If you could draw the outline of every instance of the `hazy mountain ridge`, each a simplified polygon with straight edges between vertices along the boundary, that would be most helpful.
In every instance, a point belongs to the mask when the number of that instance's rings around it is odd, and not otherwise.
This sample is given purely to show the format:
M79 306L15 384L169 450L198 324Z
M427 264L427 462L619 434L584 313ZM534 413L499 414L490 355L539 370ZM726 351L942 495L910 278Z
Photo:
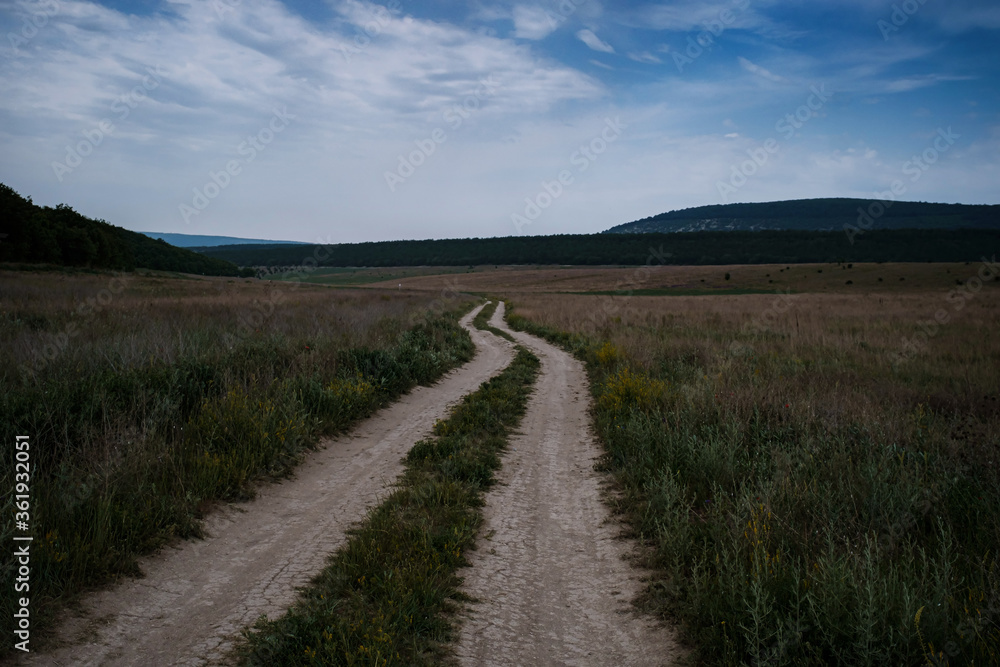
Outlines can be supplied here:
M148 231L140 233L154 239L160 239L176 247L185 248L196 248L214 247L228 245L305 245L305 242L276 240L251 239L227 236L185 234L181 233L166 233Z

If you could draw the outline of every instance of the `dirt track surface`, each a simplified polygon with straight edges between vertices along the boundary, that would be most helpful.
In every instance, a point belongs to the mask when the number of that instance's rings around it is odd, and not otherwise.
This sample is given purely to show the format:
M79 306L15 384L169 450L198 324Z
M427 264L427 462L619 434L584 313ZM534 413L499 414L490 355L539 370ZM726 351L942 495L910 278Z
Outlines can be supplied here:
M471 568L464 570L464 592L481 601L466 607L456 654L463 665L667 665L679 654L669 630L634 612L630 604L641 588L640 573L622 559L635 545L618 537L620 529L609 523L609 510L600 497L605 477L593 469L599 450L590 428L588 383L582 364L560 349L531 335L512 332L516 339L538 355L543 366L518 436L512 439L499 476L500 484L486 496L486 519L476 551L470 553ZM501 303L491 324L504 330Z
M344 542L345 529L360 519L402 470L401 458L417 440L428 435L435 420L446 417L450 406L504 368L512 358L512 347L505 341L469 326L478 308L461 320L477 345L477 357L430 387L419 387L364 422L344 436L328 441L297 468L293 479L261 488L254 502L224 506L205 521L208 539L182 542L142 561L143 579L128 580L111 589L85 598L82 613L69 614L58 631L56 649L23 657L18 664L71 665L195 665L221 663L241 628L251 624L262 614L277 617L296 599L296 588L304 585L323 568L326 557Z

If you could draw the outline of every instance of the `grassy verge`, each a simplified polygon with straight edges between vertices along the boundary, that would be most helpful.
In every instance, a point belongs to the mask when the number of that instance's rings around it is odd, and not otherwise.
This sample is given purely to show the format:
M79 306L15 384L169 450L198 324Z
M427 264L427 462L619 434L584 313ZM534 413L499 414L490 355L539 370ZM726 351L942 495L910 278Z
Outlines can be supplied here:
M488 322L495 312L500 302L494 299L485 306L477 315L473 321L474 326L482 330L488 331L515 344L516 340L508 333L492 326L490 326Z
M239 331L240 308L226 309L226 303L259 304L238 292L222 296L211 283L202 302L204 282L134 279L132 288L89 319L73 319L59 303L46 309L66 283L34 283L20 308L0 313L5 390L0 397L0 430L8 443L17 435L30 436L30 523L32 536L30 590L33 638L42 637L55 610L83 590L124 574L137 574L136 559L173 538L199 535L201 516L214 501L247 499L260 478L287 474L320 436L342 430L419 383L430 383L473 355L472 339L457 325L458 311L428 318L409 328L406 323L426 312L417 302L398 303L351 295L331 297L329 290L291 292L274 309L281 315L258 323L256 331ZM13 496L4 500L5 521L0 539L12 544ZM48 363L29 366L31 349L44 345L58 353ZM3 587L12 590L17 565L8 552L3 561ZM0 483L13 488L14 456L0 460ZM16 596L8 595L0 603L0 620L10 628ZM232 290L260 290L258 285L234 286ZM161 308L149 306L165 290Z
M537 358L521 347L509 368L463 400L447 420L435 424L434 437L417 443L406 456L406 469L395 491L368 515L292 609L277 621L260 620L247 635L247 644L240 650L245 665L391 665L438 664L446 652L442 645L451 637L452 626L447 617L459 595L456 571L466 563L463 553L472 546L480 523L484 493L493 483L509 433L521 420L539 365Z
M747 332L710 313L703 326L656 320L647 308L621 308L614 322L595 333L573 328L594 306L587 300L563 317L560 328L547 323L560 317L536 303L531 320L512 314L509 324L562 345L586 362L595 396L595 422L606 449L606 463L623 488L621 504L636 534L652 547L649 565L659 572L645 594L648 605L679 621L700 662L723 665L986 665L1000 662L1000 477L996 450L1000 414L990 369L997 363L997 348L980 331L990 320L957 322L946 333L965 343L936 347L893 368L875 346L885 327L863 327L864 318L824 316L815 339L803 341L794 312L789 327ZM901 334L884 335L890 347Z

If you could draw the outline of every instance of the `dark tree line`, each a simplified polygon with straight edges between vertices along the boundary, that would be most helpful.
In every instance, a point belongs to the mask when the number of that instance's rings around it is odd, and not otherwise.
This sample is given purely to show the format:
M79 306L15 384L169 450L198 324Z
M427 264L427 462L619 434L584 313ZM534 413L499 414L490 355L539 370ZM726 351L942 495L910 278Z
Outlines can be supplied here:
M37 264L129 271L142 268L208 275L241 276L239 268L227 261L201 255L110 224L102 220L93 220L78 213L68 206L42 207L23 197L7 185L0 184L0 261L16 263Z
M328 245L321 249L308 245L240 245L185 249L81 215L63 204L54 208L38 206L0 183L0 235L0 261L126 270L144 268L210 275L252 275L253 271L236 266L295 266L314 261L330 267L452 266L502 264L509 265L546 265L729 264L853 262L975 261L997 253L1000 238L993 206L969 206L896 202L878 221L919 216L923 226L962 214L970 229L883 229L877 224L854 237L842 231L785 230L538 236L378 242ZM867 200L831 199L693 208L718 213L721 209L744 216L798 216L802 219L837 220L846 208L868 204ZM681 210L664 216L686 214Z
M317 259L320 266L336 267L449 266L503 264L637 265L662 263L692 265L781 263L975 261L1000 250L1000 230L872 230L857 236L851 244L844 232L783 231L674 233L670 234L613 234L506 237L502 238L399 241L326 245L321 250L313 246L263 245L236 245L201 248L197 251L244 266L293 266Z

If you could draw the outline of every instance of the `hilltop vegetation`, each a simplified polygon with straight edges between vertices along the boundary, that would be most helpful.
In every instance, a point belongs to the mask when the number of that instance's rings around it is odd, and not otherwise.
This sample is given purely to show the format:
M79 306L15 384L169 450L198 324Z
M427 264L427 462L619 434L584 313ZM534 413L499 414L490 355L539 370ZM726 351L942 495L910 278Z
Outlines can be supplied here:
M0 219L5 237L0 238L0 262L9 262L130 271L139 268L208 275L229 276L241 275L238 267L225 260L207 257L98 220L87 218L62 203L54 208L38 206L4 184L0 184Z
M984 249L997 248L1000 230L934 230L874 230L848 237L843 231L829 232L802 231L702 232L679 234L620 234L568 235L404 241L313 246L243 245L197 248L198 252L242 266L278 267L299 266L312 261L323 267L447 266L553 264L590 265L634 265L655 264L688 265L796 263L969 261L980 260Z
M758 203L741 203L704 206L672 211L613 227L605 233L665 233L707 231L750 231L775 230L840 231L858 225L859 215L873 207L876 213L881 205L882 213L871 217L871 227L877 229L1000 229L1000 206L927 203L921 202L876 202L872 200L844 198L826 198Z

